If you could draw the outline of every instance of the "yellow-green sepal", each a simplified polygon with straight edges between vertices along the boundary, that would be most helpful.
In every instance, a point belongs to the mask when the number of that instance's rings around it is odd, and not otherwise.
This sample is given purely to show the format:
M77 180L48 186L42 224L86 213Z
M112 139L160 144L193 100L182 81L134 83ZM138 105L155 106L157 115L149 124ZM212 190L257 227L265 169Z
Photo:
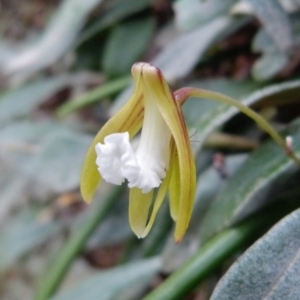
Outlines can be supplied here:
M196 184L196 172L194 159L185 122L179 105L176 101L171 92L167 83L159 69L153 67L152 71L145 72L142 82L143 86L144 94L150 95L155 102L161 114L170 130L175 141L176 148L178 153L178 157L180 173L180 191L179 212L175 230L175 241L180 242L189 224L193 206Z
M143 99L143 95L141 90L136 88L131 98L130 99L117 114L112 117L101 129L96 136L88 149L87 154L83 163L80 185L81 193L83 198L86 202L90 202L93 197L97 187L101 181L101 177L97 169L96 162L96 156L95 147L97 143L103 143L105 137L111 134L116 133L129 132L130 138L131 138L141 129L144 112Z
M138 188L131 188L130 190L129 201L129 220L130 226L132 230L137 236L138 238L142 238L145 230L148 218L149 211L152 201L154 189L147 193L142 193L140 189Z
M170 181L173 171L173 166L172 161L174 156L175 150L175 146L173 138L170 143L170 166L168 171L167 172L166 176L162 182L161 186L159 188L156 196L155 199L152 211L149 220L142 236L143 238L147 236L151 229L154 223L157 214L165 198L166 194L167 193Z
M173 156L170 161L171 164L172 162L172 174L169 185L169 194L170 212L172 219L176 222L178 219L179 214L180 196L180 171L177 151L176 150Z

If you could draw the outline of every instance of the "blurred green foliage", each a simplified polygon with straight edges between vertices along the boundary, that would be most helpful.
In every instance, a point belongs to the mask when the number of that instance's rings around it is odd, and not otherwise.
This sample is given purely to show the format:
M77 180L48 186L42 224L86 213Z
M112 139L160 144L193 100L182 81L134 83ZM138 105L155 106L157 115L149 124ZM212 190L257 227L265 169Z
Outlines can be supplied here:
M175 245L172 238L172 224L165 204L152 231L145 240L137 240L130 231L127 218L127 190L117 189L105 183L100 186L94 203L89 206L82 202L78 188L81 165L89 144L104 122L125 103L132 90L130 68L135 61L147 61L160 68L174 90L184 86L194 86L214 90L238 99L264 116L283 136L292 135L295 153L300 156L299 138L300 92L300 0L204 0L103 0L9 1L1 0L0 5L0 271L0 299L102 299L168 299L184 299L210 299L269 299L297 299L299 293L299 210L291 212L299 207L299 167L251 121L233 108L204 99L191 99L182 107L189 127L197 165L198 181L194 212L188 232L180 244ZM285 218L268 232L281 218Z

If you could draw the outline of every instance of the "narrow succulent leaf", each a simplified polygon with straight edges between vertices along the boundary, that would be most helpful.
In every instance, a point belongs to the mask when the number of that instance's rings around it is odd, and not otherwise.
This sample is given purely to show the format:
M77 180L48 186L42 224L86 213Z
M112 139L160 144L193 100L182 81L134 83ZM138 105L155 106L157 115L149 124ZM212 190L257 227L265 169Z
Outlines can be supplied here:
M148 219L149 209L151 205L153 196L154 189L150 191L151 192L145 194L141 192L142 191L138 188L132 188L131 190L130 188L129 205L129 221L132 231L136 234L138 238L142 238L144 235L145 230L147 221Z
M131 138L134 136L141 127L144 112L143 109L143 99L142 92L137 88L136 88L131 98L118 113L114 116L103 126L94 139L88 150L85 160L84 160L81 177L81 192L84 200L88 202L92 200L94 194L97 187L101 180L100 174L99 173L95 162L96 158L95 146L98 142L103 143L104 138L108 135L113 133L124 132L128 131ZM138 88L138 77L136 83Z
M178 104L172 94L161 72L157 69L153 67L153 72L147 72L147 80L144 81L147 93L152 94L154 100L174 138L178 153L180 172L180 203L179 205L180 215L177 222L175 232L175 239L178 243L182 238L187 228L191 216L194 199L196 183L196 176L195 163L183 115Z
M179 213L180 195L180 171L179 167L178 154L176 150L170 162L173 166L173 169L169 187L169 194L170 210L171 216L174 221L177 221Z

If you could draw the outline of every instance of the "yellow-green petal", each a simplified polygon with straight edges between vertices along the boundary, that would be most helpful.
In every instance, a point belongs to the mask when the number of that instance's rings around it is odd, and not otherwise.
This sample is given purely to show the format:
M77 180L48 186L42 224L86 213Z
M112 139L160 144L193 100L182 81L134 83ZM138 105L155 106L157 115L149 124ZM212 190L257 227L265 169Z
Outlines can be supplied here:
M89 148L83 164L80 185L82 197L87 202L91 202L97 187L101 181L101 177L97 169L96 163L96 158L95 145L98 143L102 143L105 137L113 133L119 133L128 131L131 138L141 129L144 112L143 101L143 95L141 90L139 87L139 78L136 77L136 88L130 100L102 127L94 139Z
M132 231L136 234L138 238L142 238L145 230L147 221L148 219L149 209L151 205L153 196L153 190L146 194L142 193L140 189L136 188L132 188L130 191L129 200L129 221Z
M196 183L196 173L194 160L188 134L183 116L179 105L174 98L167 83L159 69L148 65L146 65L145 71L142 72L141 82L145 97L151 97L156 104L160 112L171 132L175 142L178 154L180 173L180 193L179 214L175 230L175 241L180 242L188 226L190 219L193 207Z
M179 214L180 194L180 173L178 155L177 151L176 150L173 156L170 161L170 162L173 166L172 174L169 186L169 194L170 212L172 219L176 222L178 219Z
M170 161L170 166L166 176L162 182L162 183L158 190L155 200L152 212L151 211L151 216L142 236L141 237L143 238L147 236L151 229L154 223L157 213L161 206L163 202L167 192L170 181L172 175L173 169L172 158ZM175 150L174 140L171 140L170 151L170 155L173 159Z

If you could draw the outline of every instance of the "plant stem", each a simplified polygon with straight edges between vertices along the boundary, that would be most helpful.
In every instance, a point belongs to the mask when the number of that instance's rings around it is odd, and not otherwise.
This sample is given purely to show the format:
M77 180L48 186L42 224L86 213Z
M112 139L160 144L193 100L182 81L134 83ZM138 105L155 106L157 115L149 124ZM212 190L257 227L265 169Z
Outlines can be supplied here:
M300 164L300 160L294 153L287 145L285 141L270 124L268 121L267 121L260 115L250 108L246 106L240 102L232 98L216 92L191 87L187 87L178 90L174 93L176 100L182 105L189 97L193 97L202 98L213 100L233 106L240 110L243 113L248 116L253 120L264 130L284 149L288 156L289 156L299 164Z
M95 205L90 207L89 217L82 227L78 228L70 239L56 256L56 260L52 263L42 279L38 288L34 300L47 300L55 292L64 276L68 270L71 264L76 257L82 250L87 240L97 227L104 219L122 192L123 190L123 184L122 186L114 188L105 198L100 201L94 201Z

